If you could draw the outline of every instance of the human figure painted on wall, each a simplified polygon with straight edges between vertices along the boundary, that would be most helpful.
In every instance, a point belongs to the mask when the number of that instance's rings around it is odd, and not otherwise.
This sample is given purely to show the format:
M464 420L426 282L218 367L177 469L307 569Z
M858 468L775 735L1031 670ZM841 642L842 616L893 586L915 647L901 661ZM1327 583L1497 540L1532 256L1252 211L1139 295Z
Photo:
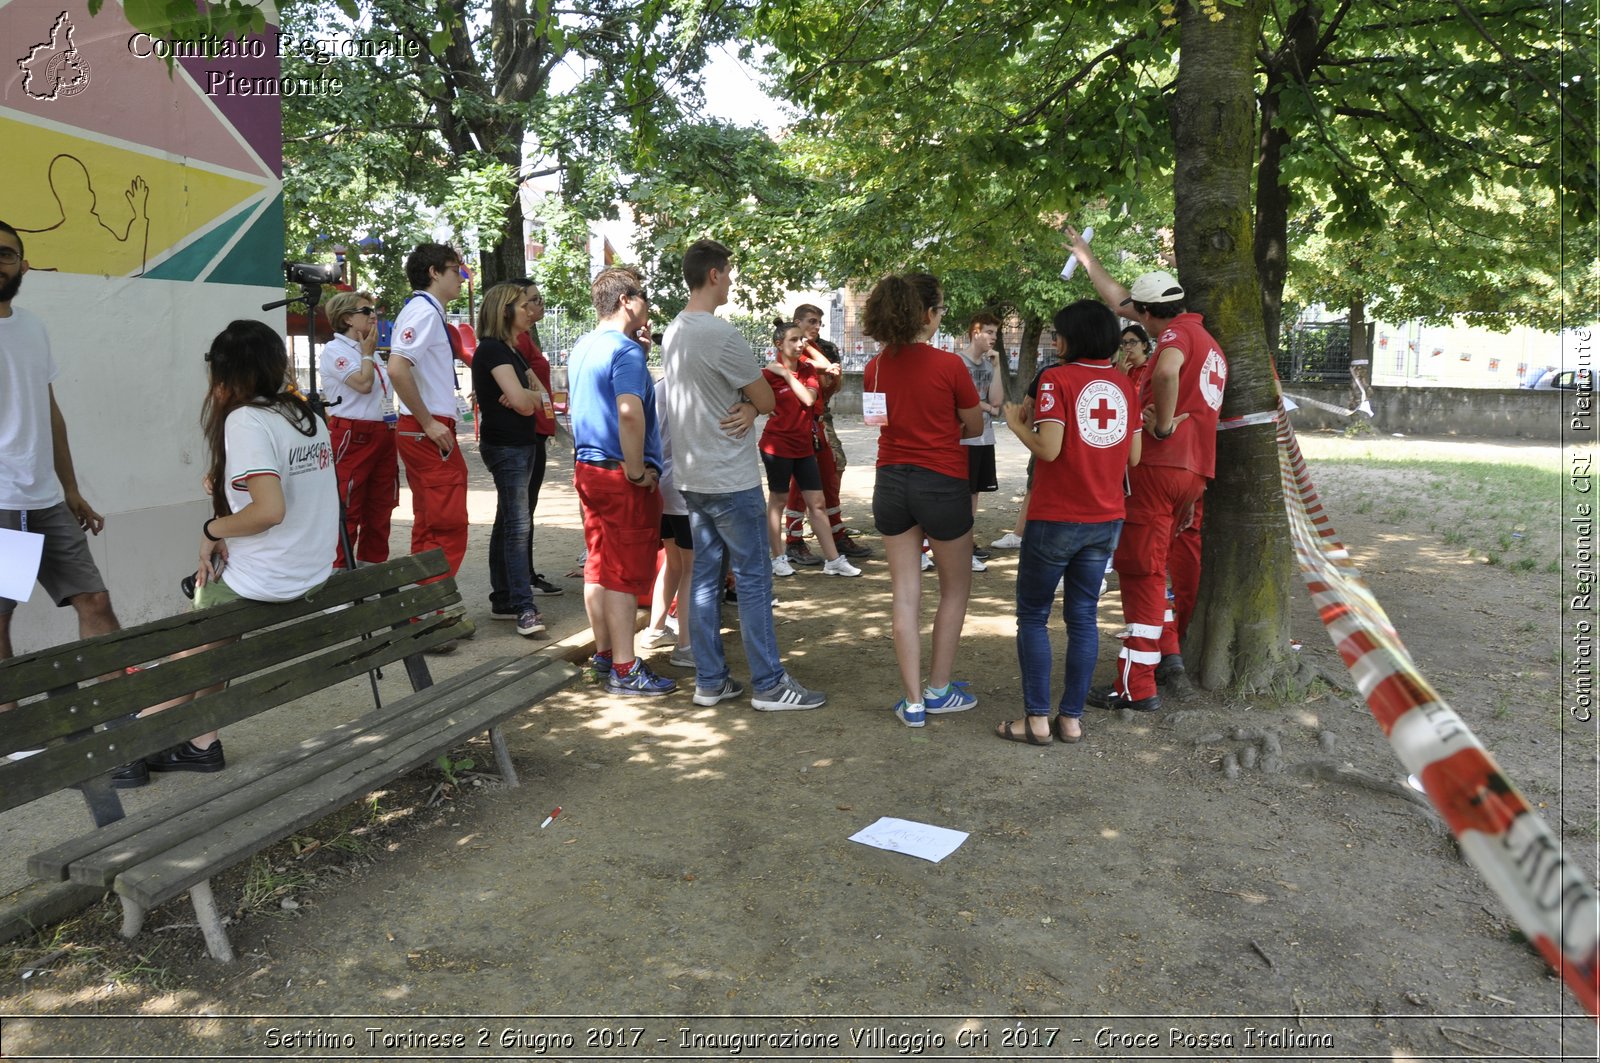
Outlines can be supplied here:
M48 171L49 185L59 207L60 219L34 227L18 227L27 237L34 270L126 276L142 276L146 267L150 226L148 208L150 188L142 176L134 175L123 194L127 214L104 215L86 164L71 154L59 154L52 159Z

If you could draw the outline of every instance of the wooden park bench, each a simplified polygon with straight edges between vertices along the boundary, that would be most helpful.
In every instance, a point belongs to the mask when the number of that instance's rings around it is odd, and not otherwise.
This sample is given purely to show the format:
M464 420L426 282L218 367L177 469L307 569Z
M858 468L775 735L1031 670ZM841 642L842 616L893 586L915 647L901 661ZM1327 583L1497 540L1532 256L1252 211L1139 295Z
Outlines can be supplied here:
M124 937L136 936L149 909L188 891L211 956L226 963L234 957L212 894L209 879L480 732L488 731L502 781L518 785L499 725L570 682L578 670L565 661L539 654L501 657L434 684L422 653L461 635L467 622L452 578L419 586L416 581L447 572L442 553L436 551L336 575L311 598L289 603L233 602L0 662L0 703L23 703L0 718L0 753L46 746L35 756L0 764L0 813L67 787L81 790L96 825L90 833L52 846L28 859L33 877L113 889L122 898ZM322 731L290 740L276 753L240 760L155 806L125 817L109 774L121 765L306 696L403 660L414 693ZM228 689L130 722L131 713L225 681ZM171 656L233 635L242 640L175 660Z

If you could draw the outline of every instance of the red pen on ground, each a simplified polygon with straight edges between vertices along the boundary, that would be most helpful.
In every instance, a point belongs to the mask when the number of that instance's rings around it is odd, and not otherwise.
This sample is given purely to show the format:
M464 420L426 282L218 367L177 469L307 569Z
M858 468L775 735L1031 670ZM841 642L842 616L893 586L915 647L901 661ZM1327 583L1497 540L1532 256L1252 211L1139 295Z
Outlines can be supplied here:
M544 820L541 825L541 830L547 827L562 813L562 808L558 805Z

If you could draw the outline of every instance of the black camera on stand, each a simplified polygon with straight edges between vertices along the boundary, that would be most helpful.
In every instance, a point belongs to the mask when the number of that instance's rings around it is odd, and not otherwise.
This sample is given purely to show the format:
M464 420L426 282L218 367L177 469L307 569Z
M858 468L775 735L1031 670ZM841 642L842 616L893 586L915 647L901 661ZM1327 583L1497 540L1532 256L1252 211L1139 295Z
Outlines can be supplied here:
M318 415L324 415L326 408L317 389L316 372L315 311L321 300L323 286L340 283L343 279L342 265L295 263L286 260L282 263L287 284L301 286L301 296L264 304L261 310L266 311L293 304L303 304L307 323L308 359L308 383L307 398Z

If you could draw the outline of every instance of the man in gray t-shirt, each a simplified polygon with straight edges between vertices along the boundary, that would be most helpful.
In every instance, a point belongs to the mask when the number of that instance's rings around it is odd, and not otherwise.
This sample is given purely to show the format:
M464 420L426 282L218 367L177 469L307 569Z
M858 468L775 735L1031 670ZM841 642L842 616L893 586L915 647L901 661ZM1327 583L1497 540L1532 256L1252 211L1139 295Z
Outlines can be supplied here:
M715 241L699 240L684 253L684 271L691 294L685 309L667 329L663 343L668 421L672 425L675 479L689 514L695 544L689 621L696 669L695 705L709 706L744 694L744 687L730 677L721 637L720 608L724 557L729 561L737 591L741 634L752 676L752 707L764 711L817 708L826 701L822 692L807 690L785 672L779 655L771 610L772 586L762 469L752 428L759 415L773 410L774 396L750 347L733 326L715 317L715 310L728 301L730 250Z

